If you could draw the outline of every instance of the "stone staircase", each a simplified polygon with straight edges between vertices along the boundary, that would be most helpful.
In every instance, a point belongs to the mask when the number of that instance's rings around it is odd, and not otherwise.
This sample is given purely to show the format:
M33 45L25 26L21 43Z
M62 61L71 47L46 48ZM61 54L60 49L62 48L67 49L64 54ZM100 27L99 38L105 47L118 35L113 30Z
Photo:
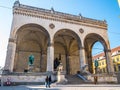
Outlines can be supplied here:
M68 80L66 84L90 84L92 82L86 82L80 78L76 75L67 75L64 77Z

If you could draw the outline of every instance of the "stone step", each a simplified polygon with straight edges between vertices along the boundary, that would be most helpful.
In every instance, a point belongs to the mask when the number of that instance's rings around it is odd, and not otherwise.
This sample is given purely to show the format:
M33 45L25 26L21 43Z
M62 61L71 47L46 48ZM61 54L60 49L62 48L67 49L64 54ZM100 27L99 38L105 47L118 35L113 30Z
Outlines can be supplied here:
M67 75L65 76L67 80L68 80L66 84L89 84L91 82L86 82L80 78L76 75Z

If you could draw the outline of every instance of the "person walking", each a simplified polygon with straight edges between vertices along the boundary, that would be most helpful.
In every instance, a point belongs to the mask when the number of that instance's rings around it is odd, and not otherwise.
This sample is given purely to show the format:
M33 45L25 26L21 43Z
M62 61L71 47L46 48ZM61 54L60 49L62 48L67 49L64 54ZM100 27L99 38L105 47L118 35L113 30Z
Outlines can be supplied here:
M45 84L46 88L49 87L49 80L48 75L45 80Z
M51 81L51 76L49 76L49 84L48 82L49 89L51 84L52 79Z

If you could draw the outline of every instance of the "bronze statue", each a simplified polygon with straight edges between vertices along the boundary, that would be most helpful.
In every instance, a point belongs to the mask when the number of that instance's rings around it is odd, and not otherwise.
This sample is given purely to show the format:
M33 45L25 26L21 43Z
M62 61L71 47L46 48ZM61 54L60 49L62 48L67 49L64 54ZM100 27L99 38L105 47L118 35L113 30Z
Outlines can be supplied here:
M54 61L54 69L57 69L58 65L59 67L60 61L57 57Z
M33 65L34 61L34 57L35 56L31 55L29 57L29 65Z

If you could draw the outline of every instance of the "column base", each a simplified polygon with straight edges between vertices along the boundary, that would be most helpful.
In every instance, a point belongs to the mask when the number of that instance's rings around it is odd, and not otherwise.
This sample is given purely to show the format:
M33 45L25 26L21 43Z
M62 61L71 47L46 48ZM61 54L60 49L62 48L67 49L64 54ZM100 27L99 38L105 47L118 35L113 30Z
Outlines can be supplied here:
M9 74L10 72L10 70L6 69L7 70L3 70L2 74Z

